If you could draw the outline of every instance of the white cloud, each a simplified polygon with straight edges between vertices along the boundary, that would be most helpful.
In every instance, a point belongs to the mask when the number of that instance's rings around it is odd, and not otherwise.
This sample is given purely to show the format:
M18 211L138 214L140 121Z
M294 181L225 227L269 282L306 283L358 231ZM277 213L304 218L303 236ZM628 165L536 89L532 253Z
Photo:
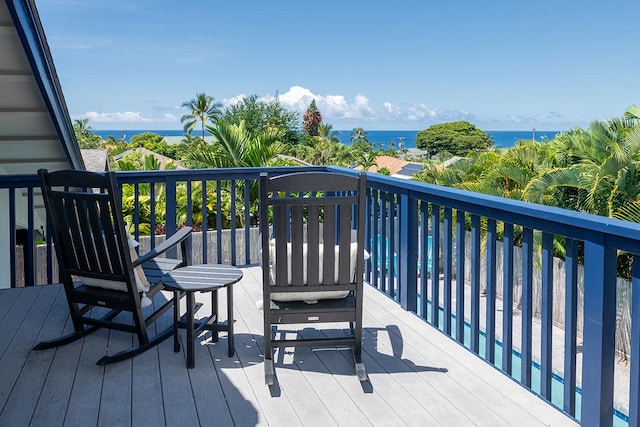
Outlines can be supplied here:
M342 95L322 95L313 93L310 89L304 88L300 86L292 86L288 91L278 96L279 100L283 106L300 112L301 114L305 112L312 100L315 100L318 108L322 114L325 122L331 122L332 120L351 119L365 120L369 121L374 118L379 116L378 112L369 105L369 101L367 97L360 94L356 95L354 100L350 102ZM263 100L269 100L269 97L264 97Z
M241 102L246 96L245 94L240 94L228 99L224 99L220 102L223 104L224 108L235 105Z
M166 113L162 115L162 120L160 121L166 122L179 121L180 119L175 115L170 113Z
M301 117L313 99L323 117L323 122L332 124L336 129L349 129L355 127L382 129L422 129L436 123L465 120L487 129L508 128L538 127L547 122L547 127L558 129L562 115L554 111L549 112L545 117L539 117L515 114L498 117L490 117L464 110L441 110L436 107L418 102L410 102L398 104L387 102L376 104L363 94L357 94L351 100L344 95L326 94L316 94L310 89L299 86L292 86L285 92L278 95L279 102L286 108L299 112ZM89 112L72 116L73 120L86 118L99 128L146 129L172 129L181 127L180 118L185 109L176 106L175 108L156 108L151 112L130 111L120 112ZM239 103L248 95L240 94L222 100L223 108ZM270 102L276 99L274 95L259 97L261 101Z
M175 114L167 112L154 114L129 111L125 112L99 112L92 111L81 114L70 115L72 120L81 119L88 119L90 124L100 129L108 128L129 129L172 129L182 126L179 117Z
M411 103L404 109L401 112L402 115L406 116L406 118L412 121L422 121L426 119L434 119L437 115L437 108L428 107L426 104Z
M101 123L111 123L115 122L126 123L152 123L160 120L157 118L137 112L128 111L126 112L102 113L94 112L87 112L81 115L83 118L87 118L90 122Z

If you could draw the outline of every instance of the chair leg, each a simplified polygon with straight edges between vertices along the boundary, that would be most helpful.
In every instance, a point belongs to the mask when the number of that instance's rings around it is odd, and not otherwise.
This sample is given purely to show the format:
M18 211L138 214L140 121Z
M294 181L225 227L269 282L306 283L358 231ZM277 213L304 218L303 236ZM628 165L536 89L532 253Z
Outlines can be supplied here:
M275 384L275 372L272 359L267 359L265 355L264 365L265 375L265 384L269 386L271 386Z
M90 327L85 327L82 331L76 332L60 337L51 340L43 341L35 345L32 349L36 351L48 349L63 345L65 345L73 342L84 337L100 328L99 326L88 326ZM101 320L105 321L109 321L114 319L122 310L112 310L104 316Z
M100 328L97 326L92 326L87 328L86 328L81 332L76 332L54 339L40 342L31 349L37 351L40 350L44 350L71 343L86 336Z
M368 380L368 375L367 375L364 363L362 361L361 355L354 352L354 360L355 370L358 380L362 382Z
M271 386L275 384L276 380L275 373L275 369L273 363L273 353L272 340L275 335L275 326L270 327L268 323L264 327L264 361L265 383L266 385Z
M361 323L356 321L352 327L352 332L354 336L355 341L353 350L354 358L355 371L359 381L367 381L368 378L364 364L362 360L362 330Z
M173 326L170 326L159 333L145 344L127 349L109 356L105 356L98 360L96 364L100 366L124 360L138 355L157 345L166 339L173 335Z

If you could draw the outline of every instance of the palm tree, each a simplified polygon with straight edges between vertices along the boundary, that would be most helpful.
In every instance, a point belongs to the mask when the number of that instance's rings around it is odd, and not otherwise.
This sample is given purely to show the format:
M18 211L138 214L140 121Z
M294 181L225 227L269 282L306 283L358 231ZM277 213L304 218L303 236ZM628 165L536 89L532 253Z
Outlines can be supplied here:
M375 152L362 152L357 162L363 169L366 172L373 166L377 167L376 161L377 153Z
M77 142L82 149L94 149L99 147L101 139L96 135L92 134L93 128L89 123L88 125L89 119L86 118L82 119L76 119L73 124L73 127Z
M367 143L368 141L367 133L362 127L358 127L353 129L350 134L350 141L353 143L362 142Z
M195 98L182 104L182 107L190 109L190 112L182 116L181 121L183 124L185 133L190 134L195 127L198 121L201 123L202 137L204 141L205 133L205 125L208 120L215 121L222 113L221 109L222 105L219 103L215 102L215 98L204 93L198 93Z
M248 131L243 119L238 126L224 121L218 121L215 126L206 126L207 131L213 135L213 142L197 149L188 154L188 159L201 167L212 168L233 168L266 166L278 154L282 153L285 147L280 141L283 131L274 129L260 132L255 135Z
M333 126L331 124L322 122L318 126L318 135L322 138L331 142L340 142L339 136L341 132L333 130Z
M187 161L196 167L213 168L236 168L265 166L271 163L276 156L284 151L285 145L280 141L284 133L282 130L272 129L254 134L247 129L243 119L238 126L222 120L217 120L215 127L207 125L207 130L212 134L213 140L211 144L199 146L187 155ZM235 213L230 218L244 225L244 218L242 214L244 199L244 192L249 190L250 209L257 219L258 181L249 182L248 187L242 186L236 189L236 196L238 200ZM227 196L216 203L225 203L231 196L230 183L225 189Z
M577 129L559 137L554 142L558 167L549 170L529 185L527 192L529 199L539 198L555 190L566 193L572 191L576 209L587 212L612 217L630 201L637 200L640 193L640 177L638 169L640 142L640 124L632 114L625 114L624 118L592 123L587 131Z
M89 119L85 118L83 119L76 119L73 124L73 128L75 132L81 136L86 137L90 135L93 130L92 126L88 124L89 120Z

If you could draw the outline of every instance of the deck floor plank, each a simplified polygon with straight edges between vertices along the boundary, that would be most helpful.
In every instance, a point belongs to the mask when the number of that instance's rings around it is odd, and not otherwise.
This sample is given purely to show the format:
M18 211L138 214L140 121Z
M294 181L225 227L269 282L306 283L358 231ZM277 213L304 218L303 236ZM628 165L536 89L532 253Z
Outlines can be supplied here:
M469 423L489 423L486 425L508 425L493 409L484 403L485 394L475 394L468 391L465 384L459 383L457 379L466 375L453 375L457 369L463 369L463 367L451 359L450 355L442 353L439 357L434 357L438 349L431 347L415 348L412 343L418 336L411 330L400 335L399 331L405 329L393 323L394 319L381 306L370 306L365 310L367 322L378 330L378 342L382 351L398 355L405 363L405 369L413 369L418 376L412 380L420 384L419 388L427 389L431 388L435 392L433 396L439 404L452 405L449 409L453 413L464 416L466 420L462 419L459 421ZM391 349L385 348L384 339L390 340ZM452 396L456 398L449 400L447 396ZM460 347L459 351L466 351Z
M81 340L82 345L78 362L76 369L67 411L65 418L65 424L70 426L79 425L88 420L97 420L100 412L100 404L102 393L102 386L106 372L104 368L96 365L96 361L105 355L105 351L108 341L109 330L98 330Z
M131 423L133 426L144 425L149 425L160 426L165 424L164 410L159 409L163 407L162 386L162 379L160 373L160 363L159 348L155 347L133 358L132 381L132 388ZM147 315L155 310L161 304L165 301L159 294L154 300L154 306L147 308L145 312ZM154 336L159 329L157 324L153 323L149 328L149 333Z
M264 380L262 337L262 326L256 328L255 317L261 315L255 304L256 300L254 286L250 286L248 292L245 284L250 283L256 283L255 279L250 270L245 270L243 279L234 291L234 297L236 318L242 319L243 330L239 331L241 345L235 345L239 362L244 371L245 379L251 388L252 400L257 399L262 417L259 421L259 425L304 425L304 420L300 419L295 407L290 400L291 396L278 387L270 388L265 385ZM223 305L224 295L221 295L221 305ZM302 395L297 397L304 400L306 395ZM236 308L242 307L241 311Z
M550 408L543 401L477 357L444 334L429 328L424 328L422 319L412 315L404 316L399 305L389 305L386 296L375 291L368 293L366 311L376 308L379 316L388 321L398 320L402 322L399 326L403 332L403 339L407 351L411 350L416 358L425 357L424 362L437 366L447 366L451 375L466 391L470 399L476 400L481 397L480 405L464 400L451 391L447 392L447 396L457 396L452 402L457 405L460 412L473 407L475 409L467 414L476 416L477 412L488 409L497 413L506 420L521 420L519 425L555 425L559 422L571 422L559 411L545 411L543 407ZM443 388L447 385L440 382L441 377L436 377L438 387ZM416 347L416 343L426 343L427 347ZM477 422L485 422L480 418ZM450 355L455 354L455 359Z
M300 403L295 406L295 411L302 423L307 426L324 426L337 425L336 420L334 420L330 410L319 394L319 391L307 377L300 378L297 365L302 362L295 360L298 358L291 355L286 356L290 363L296 364L296 368L289 370L285 369L279 372L282 382L293 385L287 391L287 395L298 396ZM263 352L262 343L262 312L257 308L256 303L261 294L253 287L251 293L245 292L235 297L241 306L254 306L256 309L242 311L242 319L252 338L252 344L259 353L254 363L260 366L261 383L257 387L264 387L264 371L262 365L262 356ZM305 368L312 365L306 361L313 361L315 357L304 358ZM332 390L336 389L335 380L328 376L332 384L327 387ZM296 349L296 356L299 356L299 352L305 350L311 354L311 349ZM256 281L255 276L250 276L246 279ZM283 392L276 388L272 392Z
M16 380L2 411L9 424L16 425L29 423L48 371L52 355L29 351L42 328L42 318L47 316L51 309L51 301L55 299L58 289L51 287L46 287L37 292L33 292L35 299L8 346L17 352L7 352L0 361L0 365L7 375L12 375ZM26 354L26 360L23 359Z
M55 349L33 352L29 350L36 341L55 337L71 329L64 295L59 284L40 289L13 289L0 291L0 344L0 426L78 425L255 426L289 426L440 425L444 426L487 425L576 426L575 422L414 315L407 313L387 297L372 288L365 289L363 357L370 381L361 384L355 376L351 350L296 348L278 349L275 354L277 385L271 388L264 385L262 312L255 305L261 297L261 274L259 266L243 268L244 279L235 286L235 356L227 357L227 334L222 333L218 342L211 342L211 333L203 334L197 339L195 369L186 369L184 331L181 336L182 351L174 353L171 339L132 359L104 367L95 364L100 357L126 348L137 340L131 334L101 330L77 342ZM306 328L299 333L306 336L344 334L344 325L329 325L333 329L322 331ZM208 314L211 307L209 294L195 294L204 305L200 315ZM161 329L172 323L171 312L158 319L156 328ZM226 319L225 307L226 291L220 295L221 318Z
M62 426L64 423L76 371L82 348L82 341L77 341L68 345L52 350L44 350L36 353L47 354L52 358L47 376L42 387L31 421L32 425ZM51 326L56 324L61 325L60 329L56 328L43 328L41 335L36 341L45 340L68 334L73 331L73 326L67 313L67 303L64 291L60 287L60 291L44 324Z

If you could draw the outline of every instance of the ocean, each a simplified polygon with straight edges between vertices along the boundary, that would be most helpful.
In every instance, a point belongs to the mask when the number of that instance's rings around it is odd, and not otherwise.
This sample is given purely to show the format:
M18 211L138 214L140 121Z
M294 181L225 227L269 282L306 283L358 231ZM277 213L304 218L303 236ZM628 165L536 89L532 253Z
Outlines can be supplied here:
M397 149L401 140L404 148L415 148L415 141L418 130L375 130L366 132L369 142L386 149L392 141ZM536 141L548 141L553 139L560 131L535 131L535 136L533 131L486 131L494 141L496 147L503 148L512 147L519 140L535 138ZM124 139L128 142L130 142L131 137L145 132L152 132L164 136L181 136L184 134L182 130L94 130L93 133L104 139L110 136ZM343 144L350 145L350 130L338 131L338 137Z

